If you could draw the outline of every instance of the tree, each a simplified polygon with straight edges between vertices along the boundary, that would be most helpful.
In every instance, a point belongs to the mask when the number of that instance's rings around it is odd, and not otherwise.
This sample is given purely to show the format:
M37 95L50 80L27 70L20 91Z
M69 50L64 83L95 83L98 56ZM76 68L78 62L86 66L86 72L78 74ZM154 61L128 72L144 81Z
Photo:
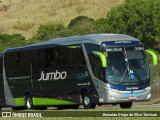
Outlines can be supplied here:
M54 38L59 36L57 35L59 31L60 32L62 30L66 29L65 28L62 24L55 24L49 23L51 24L44 25L40 25L39 29L38 29L37 33L34 37L34 39L43 40L51 39L50 38L50 36L56 36Z
M94 28L97 32L112 33L118 33L127 34L136 37L141 40L146 48L153 48L156 42L160 37L160 4L159 0L125 0L124 4L112 9L110 13L104 18L99 19L94 22Z
M23 44L27 41L25 37L20 34L14 34L10 35L6 34L0 34L0 47L1 45L0 50L1 52L8 48L22 46L20 45L25 45Z
M80 35L94 33L92 25L94 21L92 18L88 18L87 16L79 16L71 20L69 24L68 25L68 29L73 30L76 34Z

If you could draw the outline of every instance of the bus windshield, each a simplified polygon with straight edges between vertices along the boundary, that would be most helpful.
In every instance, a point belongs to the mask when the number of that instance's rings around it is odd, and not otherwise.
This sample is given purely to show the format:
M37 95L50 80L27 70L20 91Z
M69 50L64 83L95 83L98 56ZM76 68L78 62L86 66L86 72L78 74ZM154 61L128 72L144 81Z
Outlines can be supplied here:
M106 73L106 77L107 81L111 83L122 84L127 85L140 84L144 82L149 80L149 73L148 64L145 56L143 47L122 47L120 48L105 48L105 50L104 52L106 56L107 62Z

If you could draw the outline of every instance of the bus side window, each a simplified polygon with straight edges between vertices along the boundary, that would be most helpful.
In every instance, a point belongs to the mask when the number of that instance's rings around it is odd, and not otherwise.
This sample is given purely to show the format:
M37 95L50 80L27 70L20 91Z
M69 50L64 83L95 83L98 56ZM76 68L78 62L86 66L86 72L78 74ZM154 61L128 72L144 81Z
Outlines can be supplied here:
M54 56L53 58L55 59L52 59L53 64L52 65L52 66L56 66L57 68L61 67L65 67L66 65L66 51L64 46L59 47L54 48L55 50L55 51L51 53L54 53L53 57Z
M70 46L66 46L66 55L69 55L67 56L66 57L67 66L71 66L78 67L86 65L85 60L82 49L81 45L77 44L79 45L72 45L72 47Z
M91 66L93 71L94 76L99 79L103 81L104 79L104 69L102 68L102 64L100 59L99 58L99 57L92 55L90 55Z
M17 56L17 67L21 66L20 65L20 53L18 51Z
M82 48L78 48L77 50L76 48L76 52L77 64L77 65L81 64L79 65L85 65L86 64L85 59L83 53Z
M0 74L3 74L3 58L0 57Z
M105 71L103 67L102 68L102 63L99 57L92 54L94 53L91 52L95 51L99 51L100 53L100 47L97 45L89 43L88 43L84 45L86 46L85 47L89 58L90 63L94 76L103 81L104 81Z
M16 67L17 69L17 53L8 53L5 57L6 66L7 72L11 71L15 71L18 69L15 70ZM16 56L15 58L13 57Z
M44 68L57 68L64 67L66 64L66 58L68 57L64 46L57 46L59 47L55 47L44 49L43 50L44 65Z
M52 49L46 49L44 50L45 58L45 63L44 67L46 68L51 67L52 59L53 58L52 53Z

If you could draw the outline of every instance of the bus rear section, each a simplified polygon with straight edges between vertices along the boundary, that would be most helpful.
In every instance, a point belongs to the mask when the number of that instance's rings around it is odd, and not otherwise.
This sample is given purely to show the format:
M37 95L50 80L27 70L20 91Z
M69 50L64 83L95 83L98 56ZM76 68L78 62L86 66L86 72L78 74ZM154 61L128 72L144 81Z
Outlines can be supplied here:
M5 103L4 94L4 90L3 77L3 54L0 54L0 110L2 106L3 107L6 106Z

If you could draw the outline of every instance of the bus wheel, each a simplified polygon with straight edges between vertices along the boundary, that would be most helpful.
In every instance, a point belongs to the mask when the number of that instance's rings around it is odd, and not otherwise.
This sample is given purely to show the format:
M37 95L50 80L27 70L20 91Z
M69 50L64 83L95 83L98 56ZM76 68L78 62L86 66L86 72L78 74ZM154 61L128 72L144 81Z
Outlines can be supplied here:
M120 103L120 107L123 109L130 108L132 107L132 102L127 102L125 103Z
M33 104L32 97L31 95L27 95L26 98L26 108L29 109L33 109L34 108Z
M92 107L91 101L91 97L87 94L83 95L82 99L83 97L83 103L84 109L87 109L94 108L94 104Z

